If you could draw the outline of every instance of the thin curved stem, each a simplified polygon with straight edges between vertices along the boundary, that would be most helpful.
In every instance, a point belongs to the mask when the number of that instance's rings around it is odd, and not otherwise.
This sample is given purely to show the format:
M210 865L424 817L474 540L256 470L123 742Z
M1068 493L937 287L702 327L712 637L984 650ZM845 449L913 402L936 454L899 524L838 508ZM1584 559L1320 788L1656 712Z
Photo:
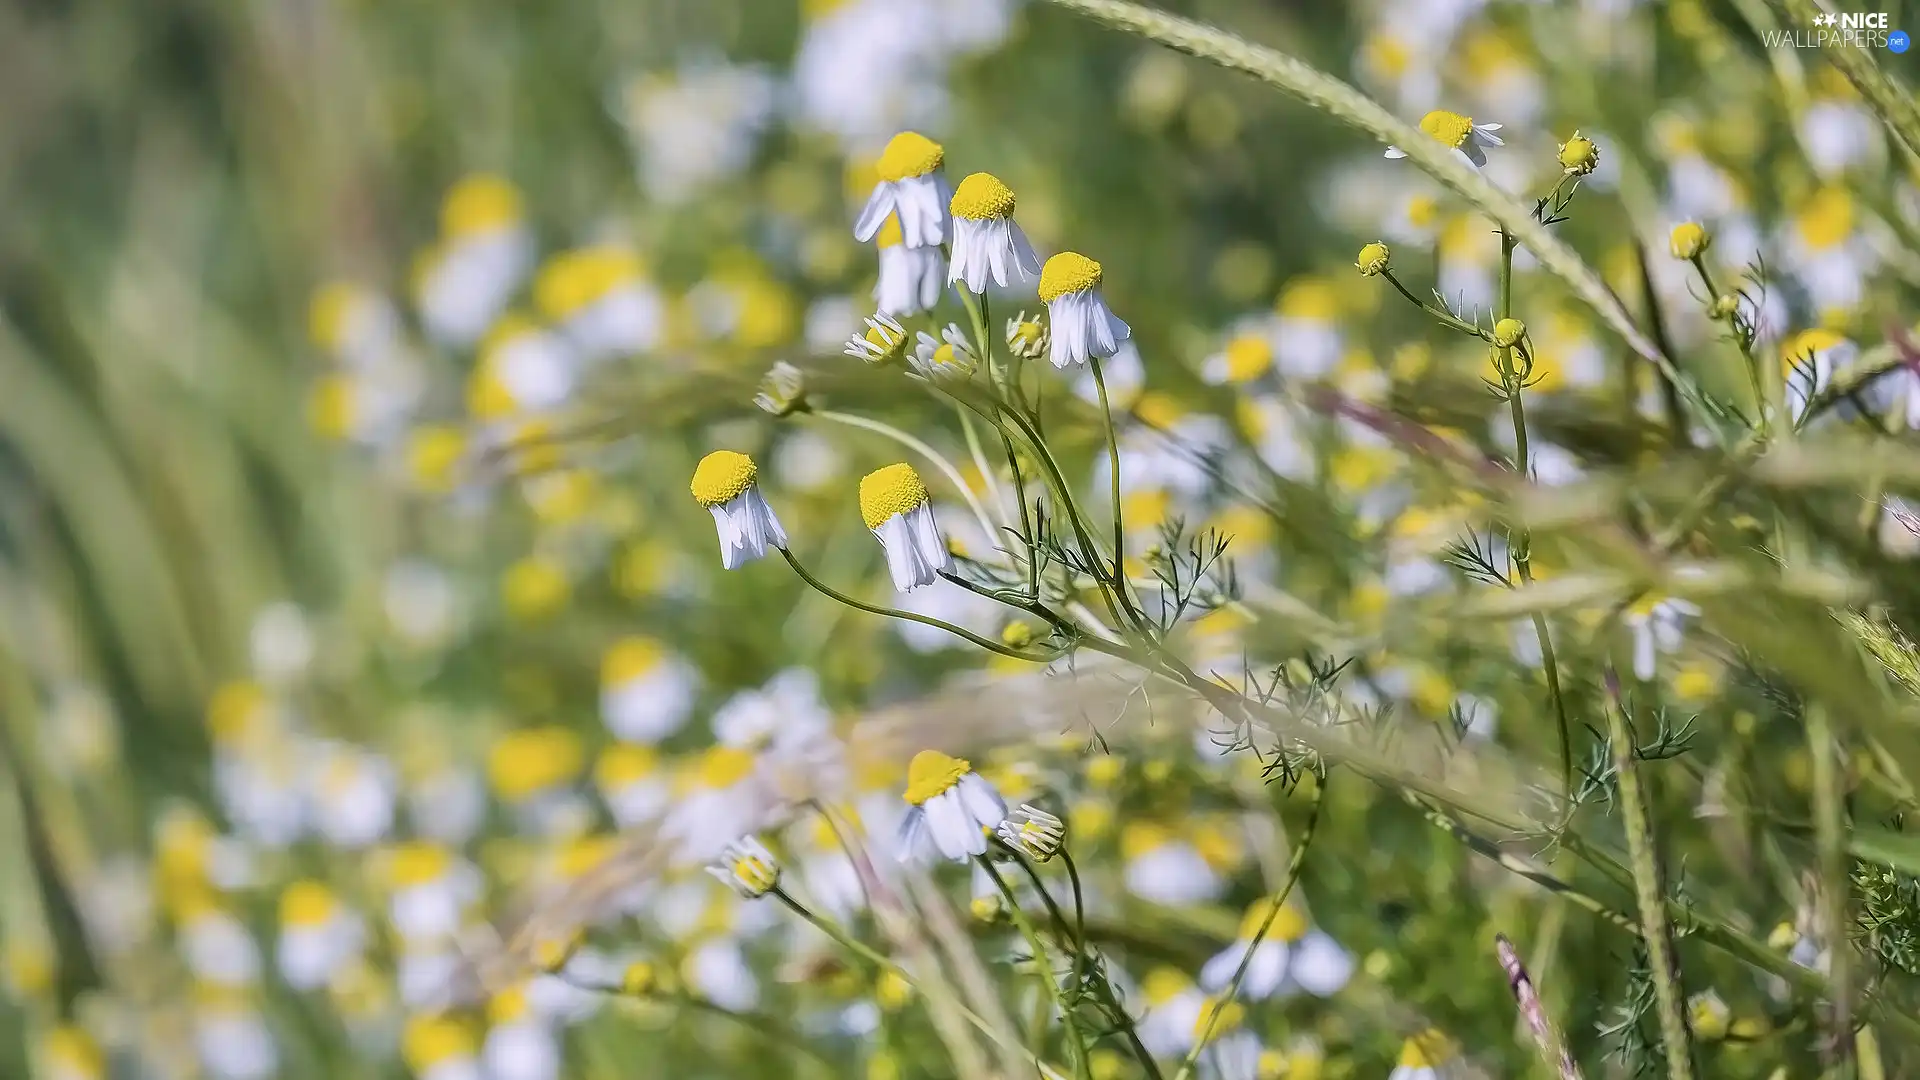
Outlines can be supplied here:
M953 464L923 441L908 433L883 422L860 416L831 410L813 410L808 414L821 419L868 431L891 439L912 450L932 463L958 491L974 515L985 536L991 538L997 535L997 531L977 497Z
M1130 1049L1150 1080L1162 1080L1162 1074L1157 1063L1140 1038L1134 1020L1115 995L1111 984L1104 976L1096 980L1096 989L1102 1001L1128 1042ZM1060 853L1071 883L1075 917L1074 937L1079 951L1076 955L1076 987L1079 983L1081 969L1079 960L1087 954L1088 936L1085 919L1083 891L1077 867L1068 851L1063 847ZM1057 923L1063 923L1064 919L1057 905L1045 888L1032 864L1022 859L1023 864Z
M1101 363L1099 357L1090 357L1090 363L1103 416L1110 469L1110 490L1114 543L1114 581L1124 590L1125 574L1124 561L1125 537L1122 498L1121 468L1116 431Z
M869 604L846 595L819 581L787 549L781 548L781 553L788 563L807 584L828 597L846 605L871 614L920 623L946 631L999 655L1034 663L1046 663L1058 657L1058 652L1045 655L1033 655L1021 652L939 619L912 612Z
M1012 888L987 856L981 855L975 859L996 884L1007 906L1009 916L1027 941L1047 996L1060 1015L1069 1052L1070 1063L1081 1080L1091 1080L1092 1074L1089 1051L1078 1025L1078 1021L1061 992L1042 938L1022 909Z
M1010 524L1005 507L1005 496L986 458L980 438L966 409L956 404L955 411L960 423L973 465L980 474L987 491L988 498L992 501L998 522L1004 527Z
M1316 834L1329 778L1322 775L1316 784L1307 821L1289 862L1286 877L1280 890L1273 899L1264 919L1248 944L1226 990L1210 1011L1207 1024L1199 1033L1175 1076L1175 1080L1185 1080L1192 1072L1200 1056L1208 1044L1221 1017L1238 994L1258 946L1266 936L1299 879L1306 855Z
M1474 324L1461 319L1450 312L1415 297L1393 274L1390 270L1384 270L1380 273L1397 291L1411 303L1444 325L1473 337L1483 340L1487 339L1486 331Z
M1125 626L1137 626L1138 615L1125 600L1126 593L1123 587L1118 589L1101 571L1102 562L1098 546L1072 497L1062 471L1042 438L1016 409L1005 409L1002 414L1011 419L1034 450L1036 459L1041 465L1056 499L1064 509L1086 557L1104 602L1115 621Z

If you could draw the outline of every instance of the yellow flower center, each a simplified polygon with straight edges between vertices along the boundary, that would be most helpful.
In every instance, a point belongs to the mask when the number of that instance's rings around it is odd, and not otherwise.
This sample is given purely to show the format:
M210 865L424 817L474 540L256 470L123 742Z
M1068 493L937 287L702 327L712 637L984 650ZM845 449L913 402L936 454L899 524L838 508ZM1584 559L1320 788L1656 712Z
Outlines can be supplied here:
M316 381L308 401L307 414L310 427L316 434L328 439L342 439L352 432L356 412L353 382L344 375L329 374Z
M651 992L657 983L657 975L651 964L642 960L631 963L623 973L621 981L622 988L628 995L643 996Z
M701 757L695 773L696 782L703 788L711 790L724 790L747 778L753 771L755 760L752 752L737 747L715 746L706 751Z
M56 1072L63 1068L71 1074L88 1077L100 1077L105 1075L105 1063L102 1053L90 1035L76 1027L62 1025L49 1032L46 1037L45 1050L48 1062L55 1066Z
M562 846L556 861L556 868L560 875L569 879L576 879L604 864L614 852L618 842L613 836L606 834L595 834L576 838ZM540 959L541 966L550 970L559 967L573 950L574 942L549 940L540 943L540 948L547 949L550 960L540 958L536 949L536 959Z
M1266 338L1256 335L1242 335L1229 342L1224 351L1226 376L1229 381L1236 383L1248 382L1266 373L1272 365L1273 350Z
M1452 148L1459 149L1464 145L1472 130L1473 123L1471 118L1446 110L1433 110L1424 115L1418 125L1423 133Z
M346 323L355 306L361 302L361 291L353 285L345 282L332 282L318 289L310 302L309 315L309 329L312 340L322 348L331 351L337 349L343 340Z
M905 334L896 334L882 326L872 326L864 333L864 339L868 342L884 352L891 353L905 340Z
M489 1023L496 1026L511 1024L527 1015L528 1007L525 990L518 986L506 989L496 994L488 1001L486 1010Z
M739 881L750 889L759 892L766 892L771 890L777 882L778 876L776 869L766 861L754 855L748 855L737 859L731 865L731 873Z
M709 508L727 503L738 497L754 484L757 474L757 466L749 456L733 451L719 450L708 454L699 463L690 482L690 492L698 503Z
M1331 321L1336 318L1340 309L1339 293L1330 281L1310 276L1289 282L1279 298L1277 310L1284 317L1308 320Z
M220 686L212 697L207 710L207 723L210 733L216 742L231 742L247 734L264 715L268 702L265 692L259 685L248 681L235 681Z
M654 671L664 657L664 650L660 643L648 637L630 636L618 640L604 655L601 667L601 682L603 687L616 687Z
M1142 993L1149 1006L1164 1006L1189 988L1191 984L1185 975L1172 967L1158 967L1149 972L1142 981Z
M426 425L410 433L406 451L408 472L416 483L431 491L444 491L451 488L459 464L466 451L466 438L458 428L442 425Z
M1416 229L1430 228L1439 216L1440 205L1437 199L1429 195L1417 195L1408 200L1406 211L1408 223Z
M899 133L891 139L879 159L877 170L881 180L893 182L926 175L941 167L944 159L944 151L941 145L915 132L908 131Z
M1277 913L1273 914L1266 936L1271 939L1289 943L1297 942L1304 937L1307 929L1306 921L1297 909L1289 905L1282 905ZM1273 910L1274 897L1264 897L1248 907L1239 926L1237 937L1244 941L1251 941L1259 932L1260 928Z
M917 806L953 788L971 769L971 762L929 749L920 751L910 761L906 786L903 797L906 802Z
M402 1056L409 1068L417 1074L423 1073L436 1064L471 1055L473 1051L472 1039L465 1026L458 1020L443 1016L420 1016L410 1021L405 1028L402 1040Z
M1049 303L1066 294L1084 292L1098 287L1103 279L1103 270L1099 263L1083 255L1073 252L1061 252L1048 259L1043 268L1037 294L1042 302Z
M1853 232L1854 208L1852 199L1845 190L1835 187L1825 187L1816 193L1797 216L1796 225L1802 239L1812 249L1823 250L1838 246Z
M550 558L531 556L516 562L507 569L502 581L503 603L509 613L519 619L536 620L553 614L566 604L570 591L570 585L565 571Z
M1809 363L1819 354L1843 344L1846 340L1844 336L1830 329L1816 327L1801 332L1788 339L1782 348L1782 371L1790 373L1796 365Z
M910 512L926 504L929 492L917 472L907 463L896 463L867 474L859 484L859 505L864 522L871 529L876 529L892 517Z
M623 283L637 279L643 274L639 259L632 252L616 246L597 246L561 253L550 259L537 275L533 290L535 303L550 320L561 320L601 298Z
M601 753L595 767L595 781L604 790L616 790L653 774L657 768L657 756L653 750L647 747L629 744L614 744Z
M1452 1057L1445 1036L1436 1029L1430 1029L1406 1040L1399 1057L1399 1065L1408 1068L1433 1068Z
M1210 998L1203 1005L1196 1016L1192 1034L1197 1041L1211 1031L1214 1036L1233 1030L1243 1022L1245 1014L1244 1007L1234 1002L1225 1002Z
M394 889L406 889L436 882L446 874L451 864L451 858L446 850L434 844L422 842L408 842L391 849L388 858L387 873Z
M503 178L488 174L476 174L462 179L448 192L442 207L442 231L449 237L464 235L514 223L521 218L521 198L516 188Z
M319 882L304 880L293 883L282 894L280 902L280 919L283 926L309 928L323 925L332 919L337 905L331 892Z
M1016 204L1015 194L998 178L986 172L976 172L965 177L957 187L950 203L950 209L954 216L976 221L1005 219L1013 215Z
M943 343L935 349L932 355L932 362L935 366L940 367L955 365L960 362L960 355L954 346L950 343Z
M551 726L509 732L494 743L489 755L489 775L495 790L508 801L518 801L544 790L569 782L581 773L585 763L584 750L578 735L569 728Z

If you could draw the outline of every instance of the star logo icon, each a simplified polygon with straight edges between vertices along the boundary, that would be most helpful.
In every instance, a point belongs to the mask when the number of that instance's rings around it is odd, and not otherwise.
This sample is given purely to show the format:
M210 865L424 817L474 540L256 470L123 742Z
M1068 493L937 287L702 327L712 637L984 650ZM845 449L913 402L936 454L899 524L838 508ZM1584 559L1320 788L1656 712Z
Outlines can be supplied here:
M1832 26L1837 23L1837 16L1828 13L1826 14L1816 14L1812 20L1815 27Z

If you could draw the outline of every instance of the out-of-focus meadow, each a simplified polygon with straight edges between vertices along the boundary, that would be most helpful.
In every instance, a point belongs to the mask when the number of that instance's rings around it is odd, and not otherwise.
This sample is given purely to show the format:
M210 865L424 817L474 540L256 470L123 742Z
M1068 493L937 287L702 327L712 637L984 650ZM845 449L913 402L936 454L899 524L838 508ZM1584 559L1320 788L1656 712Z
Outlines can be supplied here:
M1189 0L1163 12L1116 0L23 1L0 11L0 1077L250 1080L344 1076L466 1080L740 1077L1431 1080L1440 1077L1902 1077L1920 1067L1920 840L1904 829L1920 764L1920 308L1920 130L1904 3L1843 42L1807 0Z

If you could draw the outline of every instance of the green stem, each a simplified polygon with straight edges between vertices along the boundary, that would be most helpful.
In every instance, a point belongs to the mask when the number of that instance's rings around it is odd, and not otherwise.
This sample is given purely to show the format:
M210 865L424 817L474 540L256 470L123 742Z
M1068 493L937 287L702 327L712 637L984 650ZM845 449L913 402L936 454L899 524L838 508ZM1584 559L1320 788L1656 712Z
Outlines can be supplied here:
M901 966L854 938L839 926L821 917L800 903L782 888L777 886L769 893L806 921L824 933L839 945L879 968L894 973L912 986L918 986L917 980ZM966 1006L956 1001L953 1006L967 1021L998 1045L1005 1046L1006 1040L983 1019ZM1022 1049L1021 1053L1035 1066L1046 1080L1060 1080L1059 1073L1039 1057Z
M1126 594L1124 561L1125 539L1121 487L1121 466L1117 443L1117 437L1101 363L1099 357L1090 357L1090 363L1103 416L1109 461L1114 543L1113 571L1115 584L1125 600Z
M812 410L809 414L821 419L868 431L891 439L909 448L929 461L942 473L961 495L976 518L985 535L989 538L996 537L997 531L984 508L958 471L945 457L914 436L883 422L856 415L830 410Z
M1005 432L1000 431L1019 507L1020 519L1022 531L1021 538L1026 547L1026 559L1029 596L1037 600L1039 593L1040 562L1038 541L1029 513L1023 479L1012 440Z
M1012 420L1032 449L1046 476L1053 495L1065 511L1109 613L1123 628L1139 626L1139 616L1127 602L1124 585L1117 588L1102 572L1103 562L1096 541L1082 516L1061 470L1042 437L1015 408L1002 409L1002 415Z
M1541 651L1543 670L1556 720L1562 793L1570 795L1572 791L1573 763L1571 729L1549 626L1543 613L1534 612L1531 619ZM1529 437L1523 401L1523 386L1514 363L1514 348L1495 346L1495 361L1508 402L1515 443L1517 471L1524 477L1532 477ZM1516 242L1511 233L1502 229L1498 301L1496 321L1511 318L1513 309L1512 263ZM1522 583L1530 586L1534 582L1530 559L1531 530L1523 528L1510 533L1511 555Z
M1488 333L1476 325L1462 320L1448 311L1415 297L1389 270L1382 270L1382 276L1408 301L1448 327L1482 340L1488 340Z
M1806 711L1806 733L1811 757L1816 831L1821 882L1819 904L1829 960L1827 975L1831 986L1830 1049L1844 1063L1849 1055L1853 1026L1848 959L1851 947L1847 931L1848 881L1844 835L1845 823L1835 759L1837 750L1826 708L1814 703Z
M1128 1042L1130 1050L1150 1080L1161 1080L1162 1074L1151 1053L1140 1039L1133 1018L1114 994L1112 984L1103 976L1096 980L1096 989L1102 1003ZM1088 954L1088 935L1085 921L1083 894L1079 873L1070 853L1063 847L1060 853L1071 883L1075 915L1073 940L1076 944L1075 967L1075 987L1081 986L1082 959ZM1022 858L1021 863L1033 881L1056 924L1064 926L1064 917L1033 866Z
M1080 1080L1091 1080L1092 1073L1088 1047L1080 1031L1075 1014L1062 994L1043 940L1021 907L1011 886L993 865L989 857L981 855L976 860L993 880L1004 898L1010 917L1027 941L1046 993L1061 1017L1070 1062Z
M915 622L941 629L997 654L1033 663L1047 663L1058 657L1058 652L1040 655L1027 654L990 640L965 629L939 619L912 612L872 605L845 595L818 580L786 549L781 548L781 553L788 563L807 584L828 597L848 606L872 614Z
M1207 1024L1199 1033L1175 1076L1175 1080L1185 1080L1190 1075L1221 1017L1234 1000L1250 967L1256 949L1265 937L1296 884L1304 865L1304 860L1316 833L1328 779L1323 775L1316 783L1306 824L1290 858L1285 880L1255 934L1249 942L1226 990L1210 1011Z
M1636 744L1627 723L1624 702L1616 697L1606 709L1612 758L1619 791L1641 925L1641 937L1647 950L1654 983L1669 1080L1691 1080L1692 1068L1683 992L1679 982L1678 963L1670 931L1667 907L1637 761Z
M966 409L956 404L955 411L961 425L970 456L986 487L988 496L993 501L997 519L1003 523L1007 520L1004 507L1005 497L986 458L982 444L971 417ZM997 540L997 535L989 539Z

